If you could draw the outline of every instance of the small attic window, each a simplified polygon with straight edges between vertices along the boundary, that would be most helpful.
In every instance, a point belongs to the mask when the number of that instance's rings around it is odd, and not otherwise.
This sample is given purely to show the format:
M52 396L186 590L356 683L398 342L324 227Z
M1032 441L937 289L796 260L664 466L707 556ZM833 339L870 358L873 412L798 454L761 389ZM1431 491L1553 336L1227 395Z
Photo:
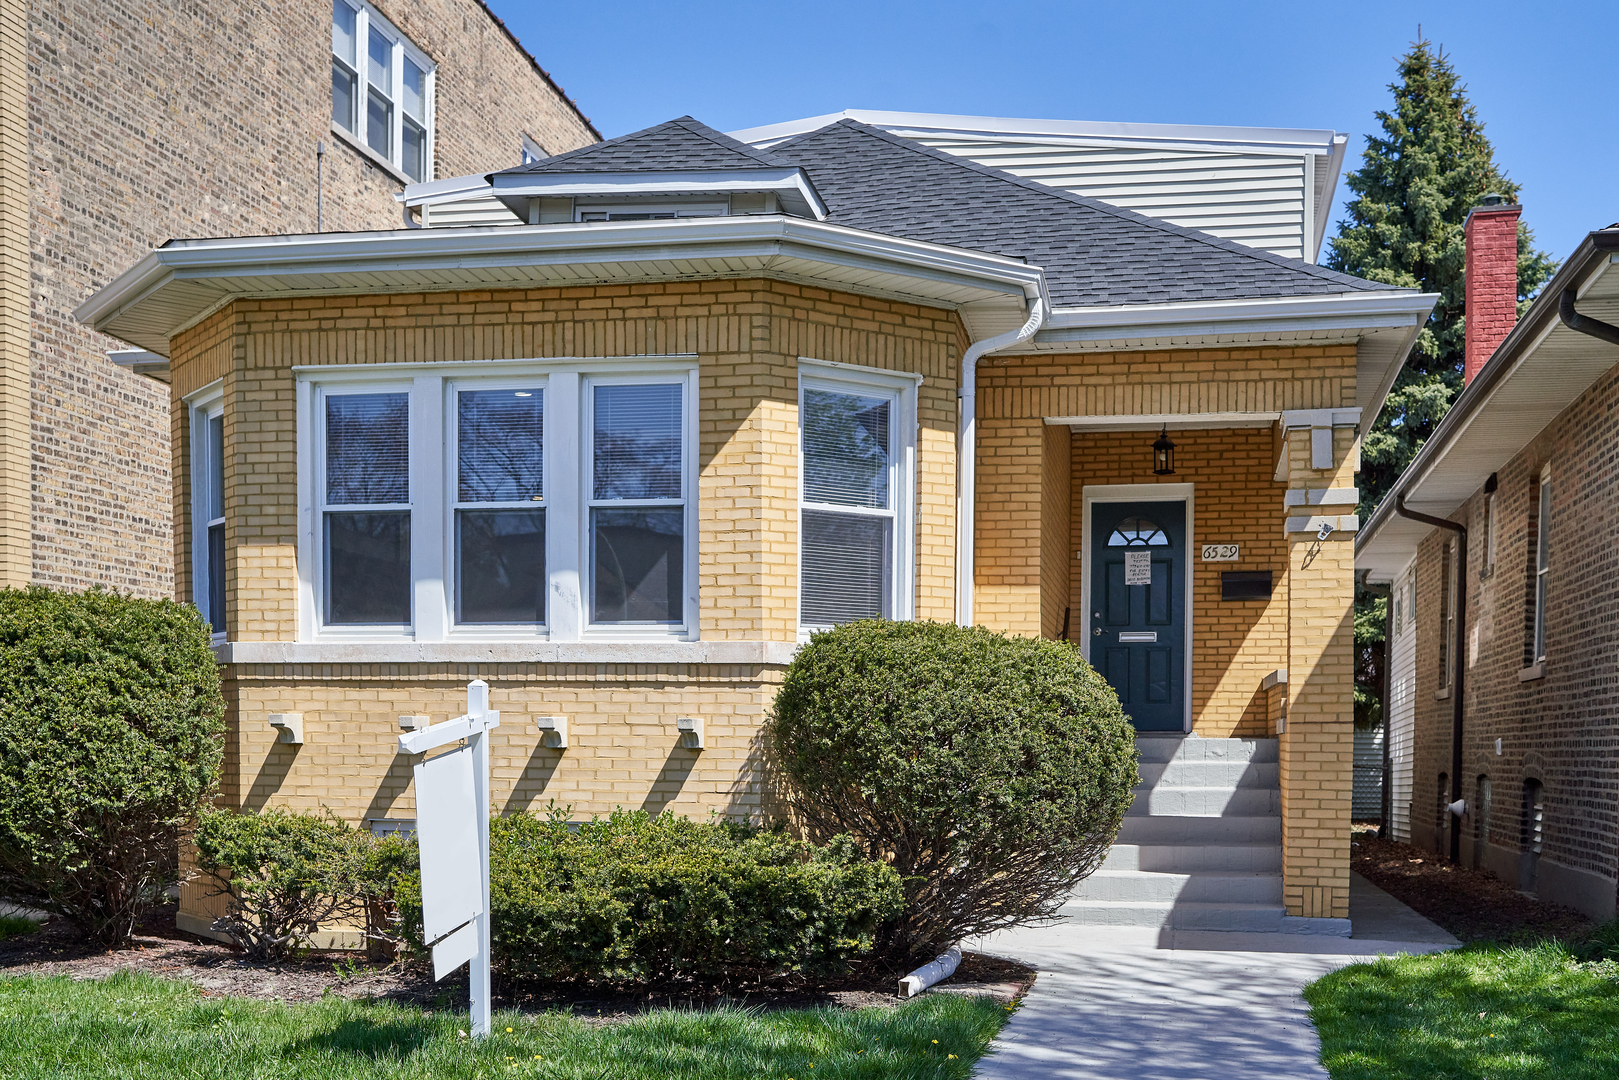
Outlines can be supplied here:
M727 216L730 207L725 203L672 205L664 202L657 203L621 204L584 206L576 209L576 220L580 222L607 222L665 220Z

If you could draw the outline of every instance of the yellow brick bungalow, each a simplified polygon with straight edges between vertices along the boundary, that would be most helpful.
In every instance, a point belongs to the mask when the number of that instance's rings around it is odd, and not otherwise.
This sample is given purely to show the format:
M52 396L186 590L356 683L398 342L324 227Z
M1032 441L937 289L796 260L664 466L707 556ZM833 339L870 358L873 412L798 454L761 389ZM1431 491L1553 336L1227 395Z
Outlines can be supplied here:
M236 808L325 806L382 830L412 820L411 760L396 753L399 728L458 714L468 679L486 679L504 720L493 738L495 810L504 814L558 802L585 816L625 806L694 814L762 812L759 726L794 647L814 629L861 617L950 620L1075 641L1118 690L1141 733L1143 783L1115 856L1068 908L1076 922L1347 931L1354 504L1358 425L1370 421L1434 298L1366 282L1012 175L847 118L759 149L686 118L480 179L484 198L513 224L172 242L126 271L79 311L92 327L169 358L172 383L177 591L214 625L230 715L223 799ZM206 900L187 891L181 925L206 930ZM702 746L683 745L680 720L696 720Z

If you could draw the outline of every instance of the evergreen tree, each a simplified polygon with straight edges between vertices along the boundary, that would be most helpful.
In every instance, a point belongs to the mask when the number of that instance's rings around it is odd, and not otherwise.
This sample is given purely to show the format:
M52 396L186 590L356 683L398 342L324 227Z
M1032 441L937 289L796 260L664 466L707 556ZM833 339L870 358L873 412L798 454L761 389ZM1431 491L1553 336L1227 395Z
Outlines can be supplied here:
M1448 57L1419 35L1399 64L1399 80L1391 85L1393 108L1375 113L1382 133L1368 136L1360 168L1345 177L1352 196L1326 261L1328 267L1377 281L1441 295L1370 431L1363 432L1359 513L1365 522L1439 423L1462 386L1464 326L1465 217L1484 195L1493 193L1515 202L1520 189L1497 166L1483 127ZM1363 591L1356 602L1356 720L1363 726L1380 720L1384 647L1381 599ZM1557 267L1549 255L1534 249L1532 232L1520 221L1518 235L1518 299L1520 315Z
M1368 136L1361 167L1344 178L1353 196L1326 261L1331 268L1376 281L1441 294L1434 313L1422 331L1375 424L1363 435L1360 513L1365 521L1446 412L1462 384L1465 252L1463 226L1468 211L1490 192L1515 202L1520 189L1494 163L1492 147L1447 55L1420 39L1399 62L1399 81L1390 85L1394 108L1376 113L1382 134ZM1520 313L1556 269L1548 254L1534 249L1532 232L1520 221L1518 237L1518 292Z

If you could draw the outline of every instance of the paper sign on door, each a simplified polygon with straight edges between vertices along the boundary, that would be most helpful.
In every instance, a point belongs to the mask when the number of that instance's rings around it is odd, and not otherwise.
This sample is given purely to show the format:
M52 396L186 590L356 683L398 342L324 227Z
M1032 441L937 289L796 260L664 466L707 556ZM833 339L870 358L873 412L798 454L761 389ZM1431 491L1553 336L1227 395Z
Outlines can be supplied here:
M1151 553L1147 551L1126 551L1124 555L1124 582L1125 586L1142 585L1149 585L1151 581L1151 572L1150 565Z

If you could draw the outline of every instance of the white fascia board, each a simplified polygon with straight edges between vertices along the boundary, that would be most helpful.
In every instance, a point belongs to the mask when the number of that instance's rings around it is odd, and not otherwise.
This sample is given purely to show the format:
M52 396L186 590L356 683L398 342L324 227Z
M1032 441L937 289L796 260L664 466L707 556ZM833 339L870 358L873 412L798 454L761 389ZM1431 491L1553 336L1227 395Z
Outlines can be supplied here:
M1043 344L1161 337L1167 332L1185 336L1223 334L1422 327L1438 299L1437 294L1379 291L1307 297L1066 308L1055 309L1034 340Z
M1067 426L1075 433L1155 432L1165 428L1176 431L1269 428L1284 416L1279 412L1209 412L1203 413L1130 414L1045 417L1043 421L1046 426Z
M1315 191L1306 194L1317 200L1314 215L1314 236L1313 241L1315 256L1311 261L1319 263L1326 230L1333 208L1338 180L1342 173L1348 136L1344 134L1334 134L1330 149L1324 156L1326 160L1316 166L1317 183L1322 188L1319 197Z
M493 226L338 234L311 234L175 241L150 253L74 310L77 319L98 329L176 281L219 281L224 294L167 330L172 335L231 300L252 296L389 291L376 282L379 276L447 269L490 268L601 262L655 262L736 256L792 255L835 265L868 269L913 282L921 280L983 289L987 298L997 294L1049 301L1043 270L1019 260L780 215L754 215L638 222L528 226ZM356 282L309 288L285 283L296 275L355 276ZM253 278L265 279L259 288L241 281ZM412 291L422 291L420 281L408 284Z
M1179 125L993 117L866 110L846 110L842 112L729 132L729 136L753 145L778 141L848 119L900 133L941 135L978 133L1003 138L1007 136L1054 137L1063 141L1090 140L1112 144L1172 145L1184 144L1190 148L1233 150L1246 149L1274 153L1328 152L1337 133L1330 129L1305 129L1202 125Z
M514 198L601 196L616 198L635 195L666 195L771 191L819 220L826 220L826 208L800 168L790 167L776 169L702 170L659 172L493 174L493 192L497 197Z

